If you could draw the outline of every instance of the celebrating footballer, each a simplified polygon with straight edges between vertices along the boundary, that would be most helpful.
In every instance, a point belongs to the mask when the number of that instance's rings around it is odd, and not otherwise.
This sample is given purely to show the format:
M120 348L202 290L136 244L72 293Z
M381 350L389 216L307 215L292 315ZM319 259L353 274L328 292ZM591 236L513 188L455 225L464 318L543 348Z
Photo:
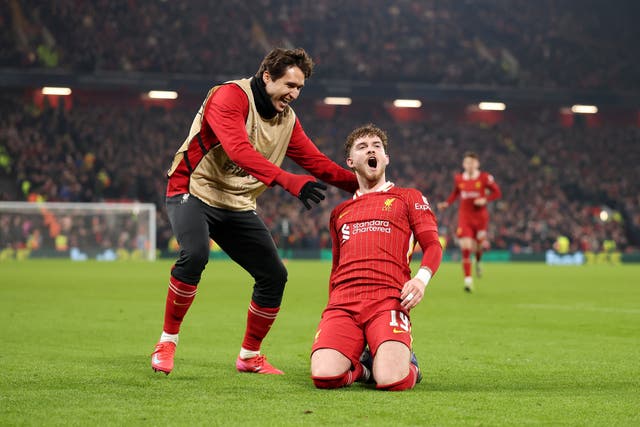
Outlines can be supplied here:
M316 332L311 358L311 374L315 387L329 389L347 386L355 381L376 383L377 389L397 391L411 389L422 378L412 347L410 310L422 301L427 285L439 266L443 252L438 237L436 219L427 200L418 190L398 187L386 180L385 171L390 159L387 153L388 138L384 131L370 124L354 130L348 137L345 144L346 163L355 172L359 186L352 199L337 206L330 216L330 232L332 239L333 260L329 288L329 300ZM423 253L420 269L412 279L409 264L416 240L421 245Z

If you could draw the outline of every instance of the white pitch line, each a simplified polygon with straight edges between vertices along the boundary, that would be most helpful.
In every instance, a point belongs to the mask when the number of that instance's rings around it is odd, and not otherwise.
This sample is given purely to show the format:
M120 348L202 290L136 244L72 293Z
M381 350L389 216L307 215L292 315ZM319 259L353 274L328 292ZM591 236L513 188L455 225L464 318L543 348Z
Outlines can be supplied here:
M542 309L556 310L573 311L587 311L609 313L639 314L640 314L640 309L626 309L622 308L602 307L597 307L564 305L542 304L517 304L516 306L519 308Z

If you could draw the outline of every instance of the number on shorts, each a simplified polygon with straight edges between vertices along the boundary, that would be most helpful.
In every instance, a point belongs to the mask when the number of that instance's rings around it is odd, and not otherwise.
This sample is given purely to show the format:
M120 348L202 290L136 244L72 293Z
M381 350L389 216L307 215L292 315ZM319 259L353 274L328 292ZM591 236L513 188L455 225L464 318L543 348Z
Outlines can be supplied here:
M410 328L409 319L407 315L403 312L399 312L400 324L398 322L397 316L398 314L396 310L391 310L390 312L391 316L391 320L389 324L390 326L395 327L399 327L408 332L409 332Z

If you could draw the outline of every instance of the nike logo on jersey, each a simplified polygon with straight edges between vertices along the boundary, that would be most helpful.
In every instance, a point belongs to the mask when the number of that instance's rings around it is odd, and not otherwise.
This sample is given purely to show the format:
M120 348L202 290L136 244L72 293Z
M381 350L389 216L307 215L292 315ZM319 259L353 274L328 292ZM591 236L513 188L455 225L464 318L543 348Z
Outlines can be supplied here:
M338 219L341 219L342 218L350 212L350 210L346 210L348 211L345 211L339 214Z
M395 334L406 333L407 333L409 332L401 329L393 328L392 332Z

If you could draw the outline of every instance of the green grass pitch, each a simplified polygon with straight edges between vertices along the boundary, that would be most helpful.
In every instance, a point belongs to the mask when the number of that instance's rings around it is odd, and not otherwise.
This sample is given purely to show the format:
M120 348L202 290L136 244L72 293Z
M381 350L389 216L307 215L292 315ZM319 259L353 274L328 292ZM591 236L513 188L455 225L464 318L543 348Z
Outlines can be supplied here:
M426 379L413 390L400 393L379 392L358 384L349 388L331 391L315 390L309 378L309 348L326 298L329 262L289 262L289 281L280 315L262 348L273 364L286 371L286 376L265 376L236 373L234 363L241 341L251 289L249 275L231 262L212 261L206 269L197 298L183 325L174 372L168 376L151 371L149 356L160 333L170 263L34 261L0 263L0 425L276 425L640 425L640 266L551 267L531 264L485 264L485 277L476 281L479 291L470 295L463 293L459 264L444 264L427 290L426 299L412 312L414 346Z

